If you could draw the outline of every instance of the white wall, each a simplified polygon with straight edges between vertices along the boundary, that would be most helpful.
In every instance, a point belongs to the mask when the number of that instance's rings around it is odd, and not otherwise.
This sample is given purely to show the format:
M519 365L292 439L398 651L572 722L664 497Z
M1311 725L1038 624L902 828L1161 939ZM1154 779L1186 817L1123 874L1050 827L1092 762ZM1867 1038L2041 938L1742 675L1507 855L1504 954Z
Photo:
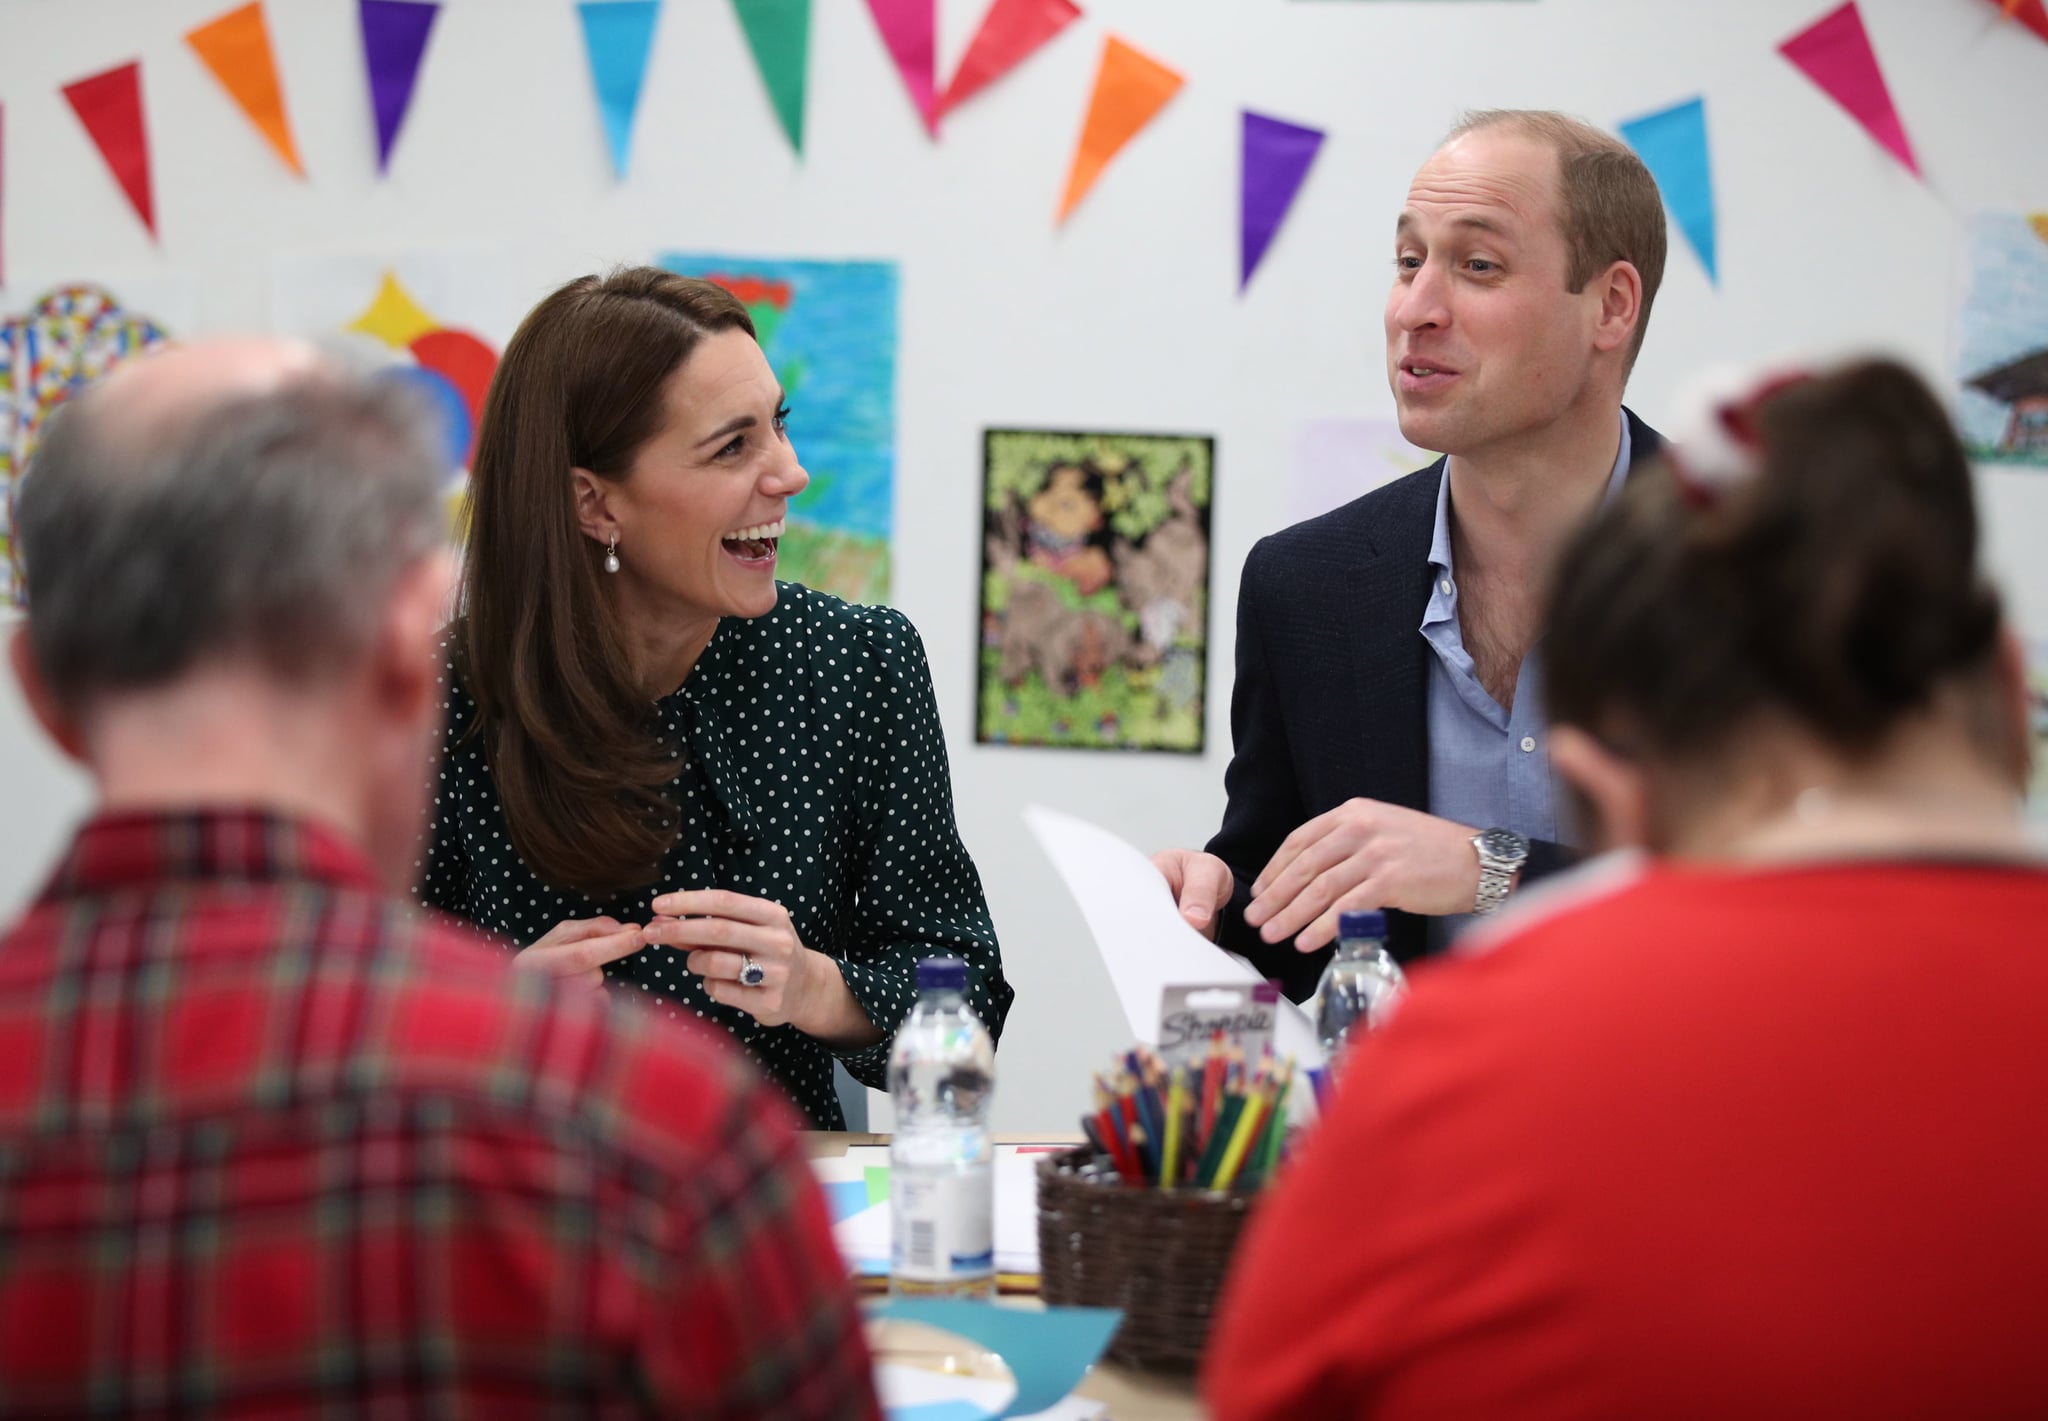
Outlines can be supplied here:
M2048 47L2016 31L1993 33L1994 7L1960 0L1862 0L1862 8L1930 180L1917 185L1773 50L1833 0L1543 0L1536 4L1224 0L1087 0L1087 18L926 141L859 0L815 0L808 155L794 162L772 118L726 0L671 0L657 39L630 184L610 179L569 0L448 0L389 179L377 181L352 2L271 0L272 26L310 182L286 177L178 38L231 0L0 0L0 99L6 106L8 309L45 279L192 272L201 329L262 326L273 255L489 243L532 287L665 247L898 259L903 273L895 597L926 635L950 741L963 830L981 865L1019 999L1006 1046L999 1123L1011 1129L1070 1126L1087 1075L1125 1036L1081 922L1019 821L1020 806L1037 799L1095 818L1147 848L1201 841L1221 813L1236 572L1251 542L1283 521L1289 455L1303 419L1389 413L1378 335L1392 219L1412 171L1462 106L1555 106L1610 124L1705 92L1721 216L1718 292L1678 238L1631 400L1654 424L1686 374L1705 363L1785 348L1881 346L1947 378L1961 216L1976 209L2048 210L2048 161L2040 142ZM1011 424L1216 433L1219 443L1209 753L1205 760L977 748L972 725L980 429ZM1120 159L1063 232L1050 222L1106 28L1184 70L1189 86ZM1328 128L1332 134L1291 222L1246 298L1235 295L1238 111L1242 105ZM59 83L141 55L163 240L152 248L57 93ZM0 697L0 905L28 892L84 796ZM1991 551L2025 627L2048 634L2048 476L1989 473ZM942 53L957 52L980 10L979 0L942 0Z

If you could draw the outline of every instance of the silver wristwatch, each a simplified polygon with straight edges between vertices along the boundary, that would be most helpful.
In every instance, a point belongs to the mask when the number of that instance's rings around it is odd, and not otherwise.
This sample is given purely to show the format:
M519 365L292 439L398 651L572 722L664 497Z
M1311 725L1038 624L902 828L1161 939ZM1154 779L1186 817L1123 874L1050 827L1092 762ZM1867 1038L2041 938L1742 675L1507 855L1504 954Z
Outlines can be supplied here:
M1473 912L1478 915L1493 913L1506 900L1528 856L1529 844L1523 836L1502 828L1488 828L1471 839L1480 862L1480 877Z

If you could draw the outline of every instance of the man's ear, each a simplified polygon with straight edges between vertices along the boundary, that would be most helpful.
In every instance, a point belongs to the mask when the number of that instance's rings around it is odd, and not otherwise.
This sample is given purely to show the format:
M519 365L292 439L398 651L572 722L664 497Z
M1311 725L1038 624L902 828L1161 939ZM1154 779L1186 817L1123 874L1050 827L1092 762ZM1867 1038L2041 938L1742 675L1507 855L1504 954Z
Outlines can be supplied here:
M438 715L438 685L442 670L441 634L456 576L453 554L441 551L422 559L400 576L386 602L371 655L374 694L380 707L402 720L433 719Z
M1632 339L1642 315L1643 286L1640 274L1631 262L1616 261L1592 283L1600 293L1600 308L1594 332L1595 349L1607 351L1625 348Z
M23 623L15 627L9 638L9 658L16 681L35 720L66 757L82 765L87 763L83 737L74 721L64 713L44 677L34 653L27 624Z
M609 508L608 501L610 485L586 469L576 467L571 470L576 510L579 525L586 536L601 544L608 544L618 535L618 525Z
M1584 827L1599 849L1651 848L1649 792L1647 778L1639 766L1612 751L1586 732L1569 725L1556 725L1550 730L1549 751L1552 767L1566 779L1591 809L1598 822Z

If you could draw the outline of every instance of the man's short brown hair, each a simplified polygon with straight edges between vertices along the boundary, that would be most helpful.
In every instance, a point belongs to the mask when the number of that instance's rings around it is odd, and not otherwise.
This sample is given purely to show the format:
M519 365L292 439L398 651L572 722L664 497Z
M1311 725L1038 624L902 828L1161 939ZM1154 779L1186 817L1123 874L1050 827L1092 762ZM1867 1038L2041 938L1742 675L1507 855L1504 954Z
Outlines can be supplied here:
M1445 143L1475 131L1504 127L1550 147L1557 155L1565 237L1570 258L1568 289L1575 292L1618 259L1630 262L1640 274L1642 285L1641 307L1625 367L1632 368L1645 335L1654 298L1661 283L1667 252L1667 226L1660 193L1646 166L1624 142L1584 121L1553 110L1478 110L1465 113L1446 137Z

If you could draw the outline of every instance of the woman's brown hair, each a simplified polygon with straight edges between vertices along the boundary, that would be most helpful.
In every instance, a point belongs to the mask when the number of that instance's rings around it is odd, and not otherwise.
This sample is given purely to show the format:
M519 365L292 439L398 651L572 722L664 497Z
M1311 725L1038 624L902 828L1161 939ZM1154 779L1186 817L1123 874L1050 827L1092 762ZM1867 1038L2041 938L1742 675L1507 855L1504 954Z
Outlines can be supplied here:
M664 426L666 383L706 335L733 328L756 334L745 307L721 286L650 268L632 268L573 280L544 299L520 324L496 369L481 417L470 479L467 552L456 668L480 710L479 729L515 849L542 881L599 898L652 883L678 831L676 809L665 793L678 764L659 735L652 706L634 678L613 600L602 583L604 548L585 536L577 520L571 470L579 467L608 480L625 479L636 453Z
M1750 409L1760 466L1753 477L1714 497L1688 484L1669 463L1637 480L1567 547L1553 591L1546 647L1547 698L1553 722L1577 725L1626 753L1674 764L1712 765L1766 717L1789 719L1851 759L1873 752L1906 717L1931 706L1942 689L1974 676L1994 683L2001 601L1978 568L1979 529L1968 460L1939 401L1916 375L1894 362L1868 361L1777 388Z

